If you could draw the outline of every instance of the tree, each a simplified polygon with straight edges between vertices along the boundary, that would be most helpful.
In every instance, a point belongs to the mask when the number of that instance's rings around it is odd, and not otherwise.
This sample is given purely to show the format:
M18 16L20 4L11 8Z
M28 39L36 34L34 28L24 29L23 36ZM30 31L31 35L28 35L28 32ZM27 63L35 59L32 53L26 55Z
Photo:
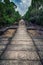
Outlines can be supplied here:
M5 4L9 4L10 2L10 0L4 0Z
M24 18L28 21L30 21L40 25L43 25L43 21L42 23L43 20L43 0L32 0L31 6L28 8L28 10L24 16ZM42 5L42 8L39 7L41 7ZM40 8L40 9L39 10L39 8Z
M0 3L0 26L6 26L14 24L19 18L20 16L19 12L16 12L15 9L16 8L18 7L14 4L16 3L10 2L10 0L4 0L5 3L1 2ZM19 16L19 17L18 18L18 16Z

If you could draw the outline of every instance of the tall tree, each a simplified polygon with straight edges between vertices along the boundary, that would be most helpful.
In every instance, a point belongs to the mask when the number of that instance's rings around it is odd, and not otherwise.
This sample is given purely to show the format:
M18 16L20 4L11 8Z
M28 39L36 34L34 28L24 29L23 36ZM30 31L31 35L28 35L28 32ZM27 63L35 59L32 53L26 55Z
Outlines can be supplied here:
M5 3L8 4L10 3L10 0L4 0Z
M32 0L31 5L28 9L28 10L25 15L26 16L24 16L26 20L30 21L34 22L33 21L38 24L43 25L43 21L42 23L43 20L43 0ZM42 5L42 8L39 7L41 7ZM40 8L40 9L39 10L39 8Z
M3 0L0 0L0 26L4 26L8 25L6 26L14 24L19 18L20 17L19 12L16 12L15 9L16 8L18 7L14 4L16 3L10 2L10 0L4 0L5 3L1 2Z

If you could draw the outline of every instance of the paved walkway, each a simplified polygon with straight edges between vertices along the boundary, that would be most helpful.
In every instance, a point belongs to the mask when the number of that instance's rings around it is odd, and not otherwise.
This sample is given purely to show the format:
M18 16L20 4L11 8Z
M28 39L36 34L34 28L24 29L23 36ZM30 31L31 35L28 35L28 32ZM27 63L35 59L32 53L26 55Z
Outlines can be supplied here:
M26 30L25 24L21 23L19 23L19 27L16 34L12 39L6 50L3 54L0 61L1 61L0 64L1 65L41 65L40 59L36 51L36 49L32 41L32 40L28 34ZM22 21L22 20L21 19L21 21Z

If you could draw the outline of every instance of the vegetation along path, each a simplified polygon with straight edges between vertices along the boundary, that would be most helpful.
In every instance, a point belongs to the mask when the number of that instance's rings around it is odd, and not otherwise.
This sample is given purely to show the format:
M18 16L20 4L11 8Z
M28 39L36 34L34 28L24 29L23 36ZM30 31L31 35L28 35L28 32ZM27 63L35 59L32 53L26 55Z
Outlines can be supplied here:
M0 65L42 65L43 64L43 61L42 60L43 60L43 58L39 57L43 55L41 53L38 53L38 50L35 44L36 42L34 43L33 39L31 37L27 32L24 21L22 20L19 22L19 26L16 33L15 36L13 35L13 37L9 39L8 39L9 38L9 34L8 37L5 38L2 38L3 40L1 41L1 38L0 38ZM4 50L3 54L1 54L2 50L5 48L5 46L8 46L6 47L6 50ZM37 41L37 40L34 40ZM1 49L1 48L3 48ZM14 31L13 31L14 32ZM8 44L7 43L8 43ZM38 46L38 45L37 46ZM39 48L39 47L38 47ZM42 50L43 50L43 49ZM41 51L41 50L40 51Z

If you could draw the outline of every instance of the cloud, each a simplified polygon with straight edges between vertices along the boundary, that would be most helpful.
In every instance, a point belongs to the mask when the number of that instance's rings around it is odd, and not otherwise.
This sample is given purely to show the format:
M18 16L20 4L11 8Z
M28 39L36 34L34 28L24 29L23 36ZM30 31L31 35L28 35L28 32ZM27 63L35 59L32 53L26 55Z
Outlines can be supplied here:
M17 9L21 15L24 15L28 9L29 5L30 7L31 1L32 0L11 0L17 5Z
M22 0L23 3L26 3L28 1L26 0Z
M27 5L25 6L30 6L31 2L31 0L22 0L23 4Z
M22 1L19 6L20 10L21 10L20 14L23 15L25 14L28 9L28 8L31 4L31 0L22 0Z

